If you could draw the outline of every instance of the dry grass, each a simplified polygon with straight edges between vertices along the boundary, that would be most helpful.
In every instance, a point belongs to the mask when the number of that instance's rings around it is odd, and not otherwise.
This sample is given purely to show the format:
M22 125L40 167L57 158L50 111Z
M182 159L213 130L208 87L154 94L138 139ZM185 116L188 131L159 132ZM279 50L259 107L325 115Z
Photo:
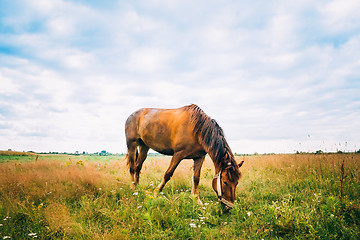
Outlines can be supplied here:
M339 174L342 162L344 161L345 167L350 169L355 174L353 177L359 176L358 174L360 158L360 154L291 154L293 155L285 154L278 154L276 155L261 155L237 157L237 161L244 160L245 162L242 169L246 171L250 169L274 169L283 173L280 175L289 178L298 178L314 172L316 173L318 177L328 176L330 174Z
M59 203L55 202L50 202L45 208L43 213L46 221L51 232L55 235L60 232L64 233L64 235L70 235L74 234L79 226L72 217L71 214L69 207L64 204Z
M112 185L115 187L117 183L114 177L103 171L98 171L96 163L87 163L85 167L75 163L68 164L68 162L58 161L36 161L28 163L8 163L0 165L0 189L1 197L8 201L9 204L15 207L21 202L25 200L29 202L37 202L44 198L49 199L75 199L81 196L92 192L99 188L106 188Z
M10 151L6 151L0 150L0 156L34 156L38 154L30 152L26 152Z

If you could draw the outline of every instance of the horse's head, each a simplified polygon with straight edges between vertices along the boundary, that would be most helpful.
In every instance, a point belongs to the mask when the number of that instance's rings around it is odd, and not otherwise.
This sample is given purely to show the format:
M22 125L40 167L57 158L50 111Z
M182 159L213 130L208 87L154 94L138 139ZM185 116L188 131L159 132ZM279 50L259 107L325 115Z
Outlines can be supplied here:
M220 202L224 210L227 211L231 210L234 206L235 196L235 190L239 180L241 177L241 173L239 169L242 165L245 162L243 161L237 165L235 161L229 161L223 166L221 166L220 170L213 180L212 185L215 192L217 193L219 202Z

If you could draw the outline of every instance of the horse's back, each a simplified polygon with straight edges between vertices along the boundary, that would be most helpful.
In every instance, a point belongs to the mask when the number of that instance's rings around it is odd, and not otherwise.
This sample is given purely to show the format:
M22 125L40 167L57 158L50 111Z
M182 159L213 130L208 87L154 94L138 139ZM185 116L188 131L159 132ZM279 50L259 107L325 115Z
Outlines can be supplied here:
M139 120L138 128L138 132L141 138L150 138L154 141L173 141L177 134L182 133L189 132L186 134L190 134L189 121L189 114L181 109L162 109L150 108L146 108L142 110Z
M138 128L138 131L141 127L145 127L149 125L158 124L169 127L170 128L177 127L184 124L184 122L189 122L189 114L185 111L183 106L182 108L174 109L147 108L143 108L136 111L129 116L125 123L126 128Z

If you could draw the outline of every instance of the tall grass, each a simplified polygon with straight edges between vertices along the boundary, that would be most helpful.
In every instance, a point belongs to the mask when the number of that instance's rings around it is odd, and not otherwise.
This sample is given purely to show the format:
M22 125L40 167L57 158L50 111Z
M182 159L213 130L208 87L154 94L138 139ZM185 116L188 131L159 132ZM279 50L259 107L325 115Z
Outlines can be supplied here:
M32 161L22 161L15 157L0 165L0 239L8 236L12 239L117 239L262 239L276 238L281 239L360 239L360 175L360 154L298 154L296 155L265 155L238 157L238 161L246 161L242 168L243 176L238 186L236 205L230 214L222 214L221 210L211 186L214 169L210 159L206 159L202 171L200 187L200 197L205 206L199 206L190 194L192 182L192 161L184 161L180 164L173 177L166 186L163 193L156 197L153 193L154 188L158 185L169 163L169 157L149 157L144 164L139 185L134 191L130 187L130 178L123 158L112 158L100 157L94 158L66 156L40 156L36 162L34 155ZM341 178L342 171L348 174L346 178Z

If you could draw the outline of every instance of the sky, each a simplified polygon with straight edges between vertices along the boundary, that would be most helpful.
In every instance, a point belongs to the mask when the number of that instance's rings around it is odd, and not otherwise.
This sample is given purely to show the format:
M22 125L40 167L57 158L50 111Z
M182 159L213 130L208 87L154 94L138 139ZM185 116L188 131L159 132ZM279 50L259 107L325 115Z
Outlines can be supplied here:
M354 151L360 148L360 0L247 1L183 0L110 1L80 0L0 0L0 150L8 150L46 152L98 152L104 150L114 153L126 153L124 126L127 117L133 112L142 107L177 108L193 103L199 106L222 127L232 151L238 153L292 153L298 151Z

